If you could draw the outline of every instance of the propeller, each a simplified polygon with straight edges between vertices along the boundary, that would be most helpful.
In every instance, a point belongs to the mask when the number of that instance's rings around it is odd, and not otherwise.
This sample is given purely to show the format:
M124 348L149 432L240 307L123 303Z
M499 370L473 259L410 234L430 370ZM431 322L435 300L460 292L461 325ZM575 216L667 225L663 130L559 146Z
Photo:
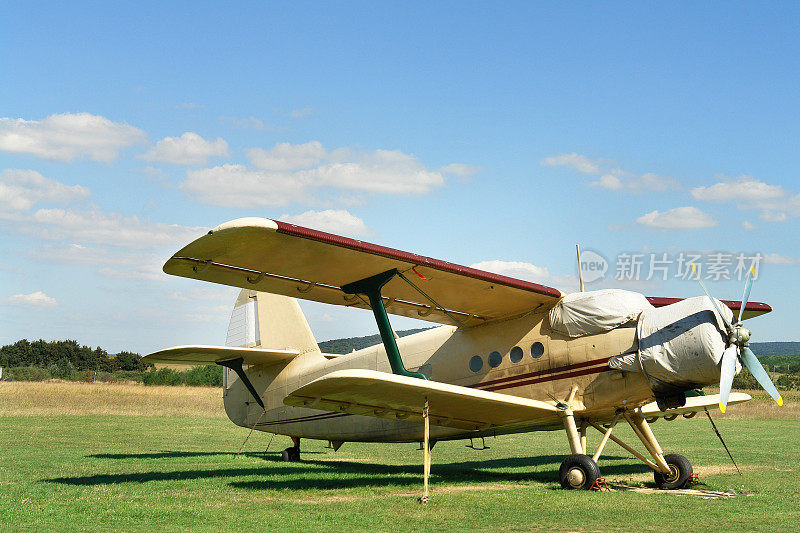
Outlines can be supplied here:
M731 323L722 312L716 300L710 294L698 273L696 266L692 263L692 270L706 295L711 301L724 324L728 335L728 346L723 353L721 363L720 390L720 411L725 412L735 372L737 358L751 373L764 390L782 407L784 401L761 364L748 345L751 334L750 330L742 326L742 319L745 307L748 302L755 274L754 267L750 269L743 294L740 310L735 323Z

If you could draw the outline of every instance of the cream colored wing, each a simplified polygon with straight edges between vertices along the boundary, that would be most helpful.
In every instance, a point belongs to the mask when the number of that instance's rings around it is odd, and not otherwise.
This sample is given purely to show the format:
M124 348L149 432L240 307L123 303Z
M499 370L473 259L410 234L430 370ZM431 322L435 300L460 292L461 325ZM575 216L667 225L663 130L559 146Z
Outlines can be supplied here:
M332 304L370 309L367 299L357 295L347 295L339 287L395 268L400 273L381 289L387 312L444 324L472 326L496 319L512 317L540 307L553 305L562 294L556 289L447 262L285 223L261 218L243 218L222 224L177 252L164 266L164 273Z
M275 363L296 357L301 352L293 350L275 350L255 348L243 348L216 346L194 345L190 346L179 346L158 351L143 357L144 362L155 363L180 364L190 365L209 364L241 358L244 364L268 364Z
M369 370L340 370L324 376L294 391L283 400L287 405L399 420L421 422L425 401L429 401L429 414L431 424L468 430L485 430L492 427L513 424L529 424L533 427L547 427L561 424L558 410L553 406L543 402L497 393Z
M720 400L720 394L713 394L713 395L686 397L686 404L682 407L661 411L658 407L656 401L646 405L641 408L643 415L648 418L669 416L683 414L687 414L702 411L707 408L711 408L718 409ZM750 400L751 396L745 393L731 392L727 404L731 405L745 402Z

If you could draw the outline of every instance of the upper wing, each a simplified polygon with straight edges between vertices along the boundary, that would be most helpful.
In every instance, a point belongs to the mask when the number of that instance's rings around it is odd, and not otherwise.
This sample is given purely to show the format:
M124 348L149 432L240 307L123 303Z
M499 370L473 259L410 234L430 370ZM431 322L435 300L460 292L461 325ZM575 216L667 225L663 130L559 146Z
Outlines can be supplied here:
M429 401L429 415L432 424L469 430L484 430L490 427L529 422L532 426L546 427L562 424L556 407L543 402L508 395L374 371L355 369L336 371L322 377L294 391L283 400L288 405L408 421L421 422L424 402Z
M213 346L195 345L191 346L179 346L158 351L143 357L144 362L193 365L200 364L208 364L235 359L242 357L244 364L268 364L290 359L298 355L300 351L290 350L275 350L256 348L244 348Z
M661 411L658 407L656 401L646 405L641 408L643 415L648 418L657 417L661 417L698 412L708 408L718 408L720 400L720 394L713 395L686 397L686 404L682 407ZM728 406L749 401L752 397L745 393L731 392L727 404Z
M368 301L358 295L346 295L340 290L341 286L396 268L406 278L396 277L383 287L384 302L389 313L446 324L471 326L495 319L516 316L541 306L554 304L562 294L557 289L323 232L263 218L242 218L223 224L183 248L167 261L163 268L165 273L327 303L369 309Z
M765 303L751 301L746 304L742 319L747 319L771 312L772 310L771 306ZM647 297L648 301L655 307L660 307L672 304L682 300L681 298L655 297ZM719 300L732 310L736 317L741 307L742 301L723 300Z

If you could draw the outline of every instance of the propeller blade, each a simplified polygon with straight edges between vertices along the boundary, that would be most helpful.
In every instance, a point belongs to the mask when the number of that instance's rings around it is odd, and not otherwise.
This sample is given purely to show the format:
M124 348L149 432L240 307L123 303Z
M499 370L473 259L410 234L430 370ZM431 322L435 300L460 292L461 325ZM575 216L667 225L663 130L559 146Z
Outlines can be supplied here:
M755 267L751 266L748 277L743 294L741 306L738 317L737 322L741 323L746 304L747 304L750 296L750 293L755 274L754 268Z
M737 346L731 344L723 353L721 364L720 389L720 400L719 405L721 413L725 413L727 403L731 389L736 367Z
M744 346L742 352L742 361L765 391L777 402L780 407L784 404L781 396L772 382L767 373L755 355L749 347Z
M729 333L733 330L732 325L728 320L719 307L716 300L712 297L706 287L701 278L698 274L696 266L694 263L691 263L693 273L697 276L697 280L700 284L706 295L711 301L715 308L718 314L724 322Z

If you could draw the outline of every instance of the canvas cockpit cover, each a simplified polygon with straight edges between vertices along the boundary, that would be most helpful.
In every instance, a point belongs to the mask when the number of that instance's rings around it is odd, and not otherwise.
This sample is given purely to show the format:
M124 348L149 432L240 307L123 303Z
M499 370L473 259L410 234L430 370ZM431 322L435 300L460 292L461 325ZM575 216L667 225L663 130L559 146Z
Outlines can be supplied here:
M650 310L654 308L643 295L635 292L617 289L604 289L601 290L569 294L563 297L551 310L549 314L551 329L559 333L572 337L577 337L605 332L637 319L643 310Z
M653 391L657 393L670 393L707 385L718 381L720 376L719 363L726 345L725 327L708 297L702 296L683 300L665 307L648 310L642 313L637 324L638 352L612 357L608 366L620 370L644 372ZM718 304L728 320L733 322L733 314L727 306ZM741 366L737 360L736 373L740 372Z

